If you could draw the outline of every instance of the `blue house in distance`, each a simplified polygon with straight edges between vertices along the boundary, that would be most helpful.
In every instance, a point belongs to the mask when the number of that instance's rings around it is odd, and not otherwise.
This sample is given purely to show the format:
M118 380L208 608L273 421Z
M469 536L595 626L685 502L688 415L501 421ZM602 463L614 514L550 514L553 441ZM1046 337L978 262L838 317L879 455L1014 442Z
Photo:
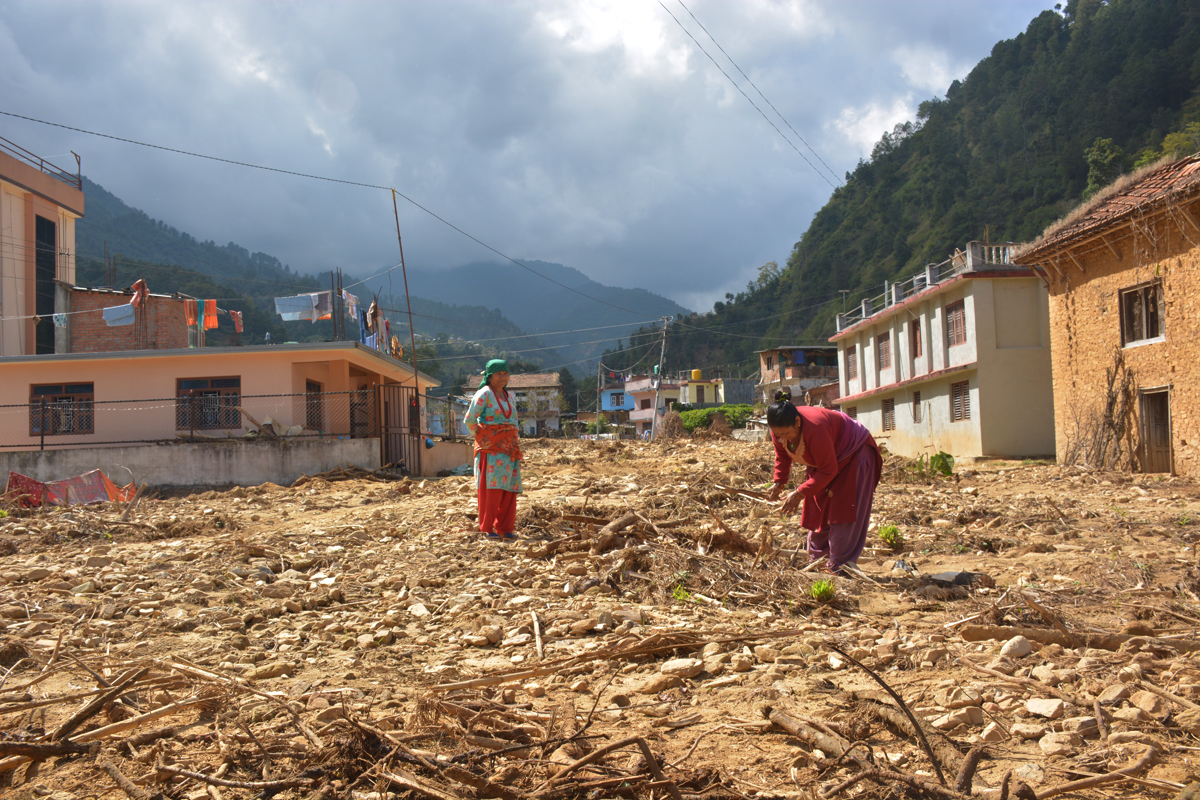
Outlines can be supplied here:
M604 388L601 392L601 412L605 414L611 424L621 424L628 421L628 414L635 408L633 396L625 390L625 386L622 384L618 386Z

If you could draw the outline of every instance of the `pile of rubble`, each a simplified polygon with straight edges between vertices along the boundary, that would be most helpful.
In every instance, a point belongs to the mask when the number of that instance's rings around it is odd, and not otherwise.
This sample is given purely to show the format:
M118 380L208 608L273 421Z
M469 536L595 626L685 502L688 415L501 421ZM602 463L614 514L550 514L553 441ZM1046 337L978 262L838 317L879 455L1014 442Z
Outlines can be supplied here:
M130 512L121 504L19 511L0 521L0 782L27 797L340 797L379 800L392 793L436 798L681 797L1049 797L1073 791L1090 796L1174 797L1196 777L1190 754L1200 745L1200 580L1195 549L1200 498L1190 481L1092 473L1039 463L987 462L936 480L891 460L877 498L873 530L897 527L861 560L862 575L827 584L809 564L801 531L760 494L770 477L770 445L687 439L668 442L529 442L517 542L487 542L474 532L474 490L471 478L387 482L365 471L303 477L293 488L267 485L174 497L149 494Z

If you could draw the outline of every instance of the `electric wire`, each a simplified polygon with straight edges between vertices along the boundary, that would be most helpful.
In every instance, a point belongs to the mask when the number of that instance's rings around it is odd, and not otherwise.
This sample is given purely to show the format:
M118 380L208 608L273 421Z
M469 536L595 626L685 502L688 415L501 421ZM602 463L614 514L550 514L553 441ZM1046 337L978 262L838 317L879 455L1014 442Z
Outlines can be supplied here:
M711 33L681 0L676 0L680 5L712 41L729 61L792 132L809 150L818 161L825 167L838 183L845 184L814 149L798 132L757 86L753 81L724 49Z

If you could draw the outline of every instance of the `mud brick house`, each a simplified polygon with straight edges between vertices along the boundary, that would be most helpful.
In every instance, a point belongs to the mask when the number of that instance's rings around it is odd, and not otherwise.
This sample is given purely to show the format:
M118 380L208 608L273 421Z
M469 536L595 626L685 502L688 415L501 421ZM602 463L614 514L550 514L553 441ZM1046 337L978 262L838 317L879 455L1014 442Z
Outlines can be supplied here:
M1200 377L1195 366L1200 358L1200 181L1200 154L1166 165L1158 165L1115 184L1017 253L1016 262L1042 269L1049 282L1057 454L1062 462L1085 461L1161 473L1200 474Z
M809 390L838 378L837 348L825 346L784 346L756 352L760 359L760 380L756 387L757 400L766 404L774 402L775 395L780 389L787 388L790 392L794 403L804 402L805 393Z
M75 173L69 173L6 139L0 139L0 256L0 357L64 352L68 344L66 329L54 327L53 315L65 311L68 304L67 294L75 279L75 220L84 215L84 197L77 163Z
M891 452L911 457L945 451L957 457L1045 457L1055 452L1054 406L1051 391L1050 320L1045 282L1036 269L1011 263L1009 245L994 246L971 242L965 250L901 283L885 284L883 295L864 301L860 309L837 317L837 332L831 339L839 348L841 410L865 424Z

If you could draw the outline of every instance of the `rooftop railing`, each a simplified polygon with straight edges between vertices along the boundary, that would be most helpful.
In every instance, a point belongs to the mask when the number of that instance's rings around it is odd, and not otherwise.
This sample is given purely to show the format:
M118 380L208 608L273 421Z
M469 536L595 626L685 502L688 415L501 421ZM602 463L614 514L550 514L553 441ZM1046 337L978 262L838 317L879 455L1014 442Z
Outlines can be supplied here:
M0 136L0 149L29 164L45 174L77 189L82 190L82 184L79 155L71 151L76 160L76 173L72 174L60 168L43 158Z
M998 245L969 242L965 251L960 250L942 262L928 265L924 271L904 281L894 283L884 282L882 293L862 301L861 305L853 310L836 315L837 332L853 326L939 284L964 273L983 271L1012 266L1011 257L1019 245L1009 243Z

